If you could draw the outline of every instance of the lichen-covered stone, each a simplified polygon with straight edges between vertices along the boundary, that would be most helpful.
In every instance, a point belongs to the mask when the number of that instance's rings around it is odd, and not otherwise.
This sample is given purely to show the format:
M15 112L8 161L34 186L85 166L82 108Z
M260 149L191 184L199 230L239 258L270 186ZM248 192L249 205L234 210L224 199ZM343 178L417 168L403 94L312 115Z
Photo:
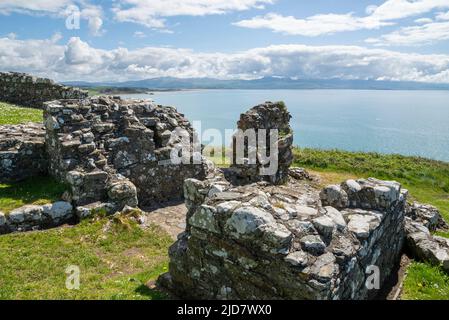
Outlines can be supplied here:
M366 299L375 297L377 292L365 286L367 266L376 265L382 270L379 282L383 283L399 260L404 238L405 197L397 197L385 189L378 195L384 202L379 202L373 197L373 206L389 208L383 211L349 207L338 209L328 206L322 207L319 202L320 190L306 180L291 179L287 185L276 186L263 182L237 186L219 175L210 180L200 181L186 180L185 197L193 213L187 224L186 231L170 249L169 273L159 279L160 284L173 291L176 296L188 298L225 299ZM217 190L209 197L209 191L218 181L222 187L222 193ZM372 180L373 187L385 183ZM364 191L362 186L356 193ZM384 203L388 198L392 203Z
M423 223L422 221L413 221L411 218L407 217L405 230L406 230L407 245L408 249L413 256L419 260L428 262L435 265L440 266L447 272L449 272L449 241L448 239L432 235L427 227Z
M43 214L47 216L50 220L54 221L54 223L60 223L64 221L66 221L72 218L73 216L73 207L70 203L62 201L61 201L46 205L43 206Z
M91 203L84 206L80 206L76 207L75 212L76 215L79 220L85 219L93 216L100 215L111 215L118 211L118 206L113 203L97 202L93 202L95 203Z
M0 210L0 234L2 234L6 233L8 228L7 226L7 222L6 215L2 212Z
M68 202L60 201L52 204L40 205L27 205L13 210L6 215L0 212L0 234L4 234L14 232L19 232L43 229L59 226L65 223L72 222L75 218L72 205Z
M419 203L414 201L407 209L407 216L411 218L412 220L420 223L433 232L439 229L447 229L448 227L447 223L445 222L437 208L433 206Z
M392 181L383 181L372 178L368 179L348 180L339 185L331 185L324 188L320 195L323 206L331 206L342 209L347 207L374 210L387 211L399 202L404 202L403 199L407 194L402 193L401 186L398 182Z
M347 193L338 185L330 185L323 189L320 194L321 200L324 206L331 206L337 208L345 208L349 205Z

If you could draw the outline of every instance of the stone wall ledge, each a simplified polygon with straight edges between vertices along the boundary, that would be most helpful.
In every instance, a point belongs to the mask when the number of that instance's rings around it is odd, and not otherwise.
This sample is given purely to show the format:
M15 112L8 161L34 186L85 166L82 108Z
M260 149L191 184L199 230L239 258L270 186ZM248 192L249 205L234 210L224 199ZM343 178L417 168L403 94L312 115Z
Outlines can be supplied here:
M185 181L186 203L189 210L186 231L170 249L170 273L160 278L160 284L167 287L180 297L206 299L368 299L376 296L378 290L370 290L364 285L368 276L366 269L375 264L381 270L380 283L384 282L398 261L402 252L404 237L404 212L407 192L401 190L400 184L372 179L358 181L363 185L358 192L362 195L366 192L365 188L378 187L383 191L374 193L372 198L363 199L364 208L346 205L336 208L326 203L329 193L321 191L308 182L298 184L291 180L287 185L275 186L263 182L242 186L235 186L216 177L212 180L201 181L190 179Z
M0 211L0 234L4 234L16 232L21 232L46 229L60 226L64 224L74 222L75 218L73 207L69 202L59 201L50 204L42 205L27 205L13 210L6 214Z

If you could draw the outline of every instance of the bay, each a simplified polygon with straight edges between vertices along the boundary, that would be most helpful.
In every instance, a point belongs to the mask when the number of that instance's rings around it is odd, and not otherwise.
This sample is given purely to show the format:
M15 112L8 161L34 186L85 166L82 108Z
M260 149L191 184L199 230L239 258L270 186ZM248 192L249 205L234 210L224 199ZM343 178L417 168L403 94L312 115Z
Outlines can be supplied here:
M449 161L449 91L402 91L370 90L193 90L189 91L159 92L152 95L124 95L128 98L149 98L162 105L173 105L191 121L201 121L203 131L210 128L217 129L224 133L224 129L234 129L241 113L256 105L265 101L284 101L292 115L291 123L295 134L295 145L303 147L386 153L392 153L424 157L438 160Z

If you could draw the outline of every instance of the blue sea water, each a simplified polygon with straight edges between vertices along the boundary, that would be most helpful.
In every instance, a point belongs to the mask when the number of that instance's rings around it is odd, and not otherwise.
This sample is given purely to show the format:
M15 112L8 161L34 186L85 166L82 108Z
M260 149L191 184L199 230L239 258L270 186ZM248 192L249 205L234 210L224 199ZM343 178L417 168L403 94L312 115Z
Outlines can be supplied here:
M198 90L194 91L160 92L153 95L126 95L126 97L150 98L159 104L174 106L191 121L198 120L202 122L202 130L213 128L222 130L235 128L240 115L251 107L265 101L284 101L293 117L291 122L295 135L295 145L303 147L311 147L329 149L339 149L351 151L368 151L420 156L449 162L449 91L392 91L370 90Z

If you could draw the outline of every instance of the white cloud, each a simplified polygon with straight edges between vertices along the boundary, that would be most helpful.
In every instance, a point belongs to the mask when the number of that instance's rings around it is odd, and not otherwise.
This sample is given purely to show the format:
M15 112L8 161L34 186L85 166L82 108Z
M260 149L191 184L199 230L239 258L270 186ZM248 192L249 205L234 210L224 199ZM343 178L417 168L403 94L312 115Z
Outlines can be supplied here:
M434 21L430 18L418 18L420 19L416 19L414 22L418 24L426 24L431 23Z
M234 25L247 28L258 29L262 28L291 35L316 36L340 32L367 29L377 29L381 27L395 24L395 20L423 14L438 9L449 8L449 0L387 0L381 6L371 5L365 9L367 16L361 17L356 16L352 13L342 14L320 14L301 19L296 18L292 16L284 16L274 13L270 13L264 16L258 16L251 19L241 21L234 23ZM429 23L429 21L421 19L418 23Z
M85 5L85 7L81 9L80 15L82 19L86 19L88 22L88 26L91 33L92 34L96 36L101 36L104 32L104 30L102 30L103 22L103 15L102 8L98 6L90 5Z
M140 24L150 28L165 28L165 17L178 16L201 16L219 14L224 14L230 12L247 10L253 8L263 8L265 4L272 4L277 0L153 0L149 1L145 0L120 0L116 6L112 9L117 20L121 22L131 22Z
M144 32L140 31L136 31L133 36L136 38L145 38L146 36L146 34Z
M202 53L184 49L149 47L133 50L122 48L110 50L97 49L77 38L73 38L65 45L58 44L51 40L20 40L0 37L0 70L11 70L27 72L60 80L71 80L112 81L170 76L175 77L211 77L225 79L247 79L268 76L279 76L305 79L309 78L320 79L338 78L345 79L372 79L440 82L449 83L449 55L432 55L410 54L381 49L371 49L355 46L326 46L280 45L258 48L236 53Z
M35 12L45 12L58 13L73 3L71 0L35 0L31 1L27 0L2 0L0 3L0 13L7 14L14 12L20 12L24 13Z
M362 29L377 29L383 26L391 25L392 23L379 21L370 17L355 17L352 13L344 14L322 14L309 17L305 19L297 19L292 16L282 16L274 13L270 13L264 16L260 16L247 20L242 20L233 24L237 26L255 29L265 28L273 30L275 32L279 32L291 35L316 36L346 31L352 31Z
M433 43L435 42L449 39L449 21L444 22L433 22L418 26L404 27L391 33L383 35L379 38L370 38L366 40L366 42L380 46L418 46Z
M7 15L13 13L17 13L33 15L47 15L59 18L64 18L71 14L73 10L67 10L71 8L79 9L81 18L87 21L90 33L97 36L102 35L103 15L102 7L90 4L84 0L32 0L34 1L26 0L0 0L0 14Z
M449 11L447 12L439 12L436 16L436 20L449 20Z
M449 8L449 0L386 0L383 4L379 6L372 12L371 16L375 19L381 20L383 21L401 19L426 13L436 9L440 9Z
M7 37L8 38L12 40L16 39L17 38L17 34L13 32L12 32L8 34Z

